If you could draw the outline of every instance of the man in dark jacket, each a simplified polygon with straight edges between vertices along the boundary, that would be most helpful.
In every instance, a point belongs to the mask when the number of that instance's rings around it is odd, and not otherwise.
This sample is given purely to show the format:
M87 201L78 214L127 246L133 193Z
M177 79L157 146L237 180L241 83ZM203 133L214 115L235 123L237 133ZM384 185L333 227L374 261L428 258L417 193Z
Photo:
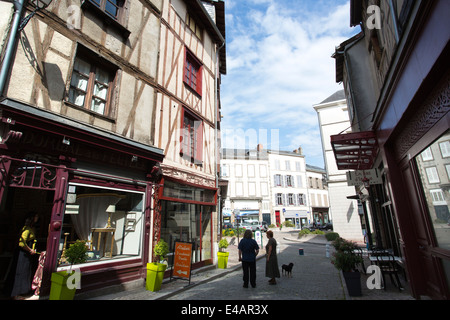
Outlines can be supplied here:
M248 282L250 281L251 286L254 288L256 287L256 257L259 252L259 247L256 241L252 238L253 234L251 230L247 229L244 234L244 238L240 242L238 246L239 252L239 261L242 261L244 288L248 288Z

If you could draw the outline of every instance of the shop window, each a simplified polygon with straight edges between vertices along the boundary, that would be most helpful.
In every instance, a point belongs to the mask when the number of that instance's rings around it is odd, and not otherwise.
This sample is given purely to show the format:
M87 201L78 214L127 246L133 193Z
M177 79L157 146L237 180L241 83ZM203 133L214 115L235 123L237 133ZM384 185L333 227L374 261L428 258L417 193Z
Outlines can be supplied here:
M101 115L109 116L112 102L112 90L117 69L104 60L89 54L86 50L80 49L75 59L69 91L68 102L79 107Z
M200 96L202 95L202 65L196 57L186 48L185 52L184 75L183 79L185 84Z
M437 242L440 248L450 250L450 215L449 206L450 202L449 185L449 181L447 175L447 170L450 163L450 158L445 158L443 153L441 159L435 152L434 167L425 167L426 163L423 160L422 153L415 158L417 165L424 196L426 201L431 222L433 226ZM438 150L440 146L450 139L450 131L449 131L430 146L433 149ZM436 188L436 181L441 183L440 188Z
M180 155L184 158L198 165L202 165L203 153L203 122L185 109L183 109L183 117L181 141L181 148Z
M211 208L207 206L171 201L162 201L161 238L169 244L169 249L172 253L175 242L188 242L193 243L192 263L195 263L211 259L212 242L211 235Z
M143 209L144 194L139 192L133 192L116 189L108 189L78 184L70 184L68 190L59 250L58 261L61 266L67 264L63 254L64 250L77 240L85 240L88 247L88 262L100 262L114 259L140 257L142 249L142 228L144 217Z

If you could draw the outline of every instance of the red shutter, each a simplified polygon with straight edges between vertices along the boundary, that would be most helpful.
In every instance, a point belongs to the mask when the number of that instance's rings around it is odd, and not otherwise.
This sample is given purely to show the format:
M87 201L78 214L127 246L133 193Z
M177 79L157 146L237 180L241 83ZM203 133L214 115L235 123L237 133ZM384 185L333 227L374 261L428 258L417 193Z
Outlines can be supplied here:
M197 140L196 138L195 153L194 157L195 163L196 164L202 164L203 156L203 125L202 121L195 121L195 126L196 134Z
M201 97L202 95L202 71L203 67L199 65L198 71L197 74L197 78L196 91Z

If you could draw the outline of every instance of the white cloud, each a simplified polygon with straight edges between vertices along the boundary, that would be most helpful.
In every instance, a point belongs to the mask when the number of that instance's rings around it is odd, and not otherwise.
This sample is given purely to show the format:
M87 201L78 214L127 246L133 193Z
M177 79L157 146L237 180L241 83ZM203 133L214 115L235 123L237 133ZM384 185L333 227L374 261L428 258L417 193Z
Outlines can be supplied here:
M338 0L342 5L326 5L324 1L288 0L251 0L244 3L227 0L227 73L222 82L222 111L224 115L222 129L239 130L266 128L279 130L280 146L283 150L293 150L301 145L309 163L315 165L323 166L321 144L317 116L312 106L323 100L341 88L335 81L335 62L331 57L335 47L351 36L352 31L349 27L349 3ZM317 4L322 4L320 11ZM241 136L236 141L243 141ZM308 11L311 7L316 11ZM328 7L328 12L322 11Z

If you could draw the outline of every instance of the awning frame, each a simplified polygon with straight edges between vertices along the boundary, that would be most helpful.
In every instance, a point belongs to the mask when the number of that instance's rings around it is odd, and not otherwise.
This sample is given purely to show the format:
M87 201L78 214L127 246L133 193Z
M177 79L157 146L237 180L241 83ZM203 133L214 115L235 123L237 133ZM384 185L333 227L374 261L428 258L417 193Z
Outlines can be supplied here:
M378 154L379 148L376 135L374 131L367 131L363 132L359 132L333 135L330 137L331 143L337 166L339 170L367 170L372 169L376 158Z

